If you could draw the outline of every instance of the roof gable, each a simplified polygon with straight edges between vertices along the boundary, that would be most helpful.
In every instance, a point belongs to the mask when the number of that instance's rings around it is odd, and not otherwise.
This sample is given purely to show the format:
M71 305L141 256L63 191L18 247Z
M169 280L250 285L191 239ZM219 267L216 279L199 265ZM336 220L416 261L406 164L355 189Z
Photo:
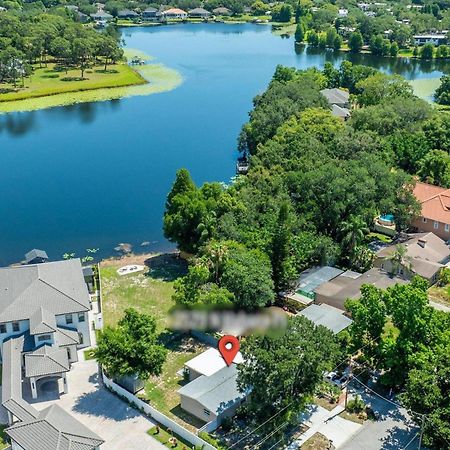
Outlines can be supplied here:
M56 315L84 311L88 311L90 307L89 295L82 271L80 260L61 261L34 265L13 267L0 269L0 322L29 319L40 307L48 311L47 316L51 314Z

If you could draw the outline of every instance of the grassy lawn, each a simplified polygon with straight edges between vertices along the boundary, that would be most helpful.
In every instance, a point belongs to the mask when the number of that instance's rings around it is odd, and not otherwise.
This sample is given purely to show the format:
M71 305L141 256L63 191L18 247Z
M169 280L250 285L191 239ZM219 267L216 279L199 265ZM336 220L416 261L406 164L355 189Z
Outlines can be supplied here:
M430 300L450 307L450 285L448 285L441 287L433 286L428 289L429 298Z
M163 413L192 430L201 427L205 423L183 411L179 405L180 399L177 392L185 383L182 377L176 374L183 367L184 363L196 356L207 348L190 337L182 337L174 340L165 345L170 351L164 364L163 369L163 373L158 377L151 377L145 384L144 392L138 396L149 401L156 408Z
M168 322L168 313L174 305L172 298L174 280L185 272L185 264L174 256L168 255L161 255L149 258L145 256L135 256L123 258L119 260L108 260L101 263L100 272L102 281L104 321L105 325L115 325L124 313L125 309L132 307L143 313L151 314L157 320L159 331L165 330ZM118 275L117 269L128 264L144 264L150 267L146 271L122 276Z
M81 73L79 69L71 69L67 72L61 71L55 69L55 64L48 64L48 67L36 68L30 78L25 79L25 88L19 87L15 88L11 85L6 84L1 86L5 90L12 90L8 92L0 93L0 102L19 100L53 95L70 92L77 92L96 89L145 84L146 80L138 73L125 63L108 66L106 73L103 66L90 69L85 72L83 80L79 80ZM65 81L66 78L75 79L70 81Z
M364 413L352 413L348 411L344 410L338 415L344 419L360 424L364 424L365 420L367 419L367 415Z
M7 425L0 425L0 450L2 450L10 447L8 443L7 444L6 435L4 431L6 427L7 429Z
M392 237L380 233L374 232L370 232L366 237L367 242L371 242L377 240L378 240L385 243L391 243L392 241Z
M191 444L183 439L179 436L173 433L170 433L161 427L160 426L158 430L154 427L150 429L146 433L157 440L168 448L173 449L189 449L193 448ZM177 441L175 445L169 442L171 437L175 437Z
M314 402L315 404L324 408L330 411L337 407L337 403L332 403L328 398L322 397L314 397Z
M331 448L335 448L334 447L330 447L330 442L325 436L318 432L317 432L303 444L300 448L303 450L322 450Z

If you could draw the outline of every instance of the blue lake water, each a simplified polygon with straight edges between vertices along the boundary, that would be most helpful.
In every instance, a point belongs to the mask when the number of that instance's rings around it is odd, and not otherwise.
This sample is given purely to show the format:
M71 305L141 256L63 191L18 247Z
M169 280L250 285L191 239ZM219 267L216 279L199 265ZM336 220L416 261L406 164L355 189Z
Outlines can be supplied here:
M114 247L123 242L133 244L135 251L164 250L172 247L162 235L162 217L165 198L178 168L187 167L197 183L216 180L227 181L234 175L237 135L252 105L252 98L264 90L277 64L306 68L312 66L322 67L327 60L337 64L352 55L294 49L294 40L273 35L267 25L188 24L164 27L127 29L122 33L128 47L140 49L171 68L178 70L184 78L183 84L171 92L99 103L90 103L25 113L0 115L0 265L19 261L27 250L34 248L46 249L51 259L59 259L67 250L83 257L86 248L100 247L99 257L114 254ZM410 79L438 77L448 68L442 64L394 60L356 55L353 62L372 65L384 71L399 73ZM150 241L150 247L140 247L142 241Z

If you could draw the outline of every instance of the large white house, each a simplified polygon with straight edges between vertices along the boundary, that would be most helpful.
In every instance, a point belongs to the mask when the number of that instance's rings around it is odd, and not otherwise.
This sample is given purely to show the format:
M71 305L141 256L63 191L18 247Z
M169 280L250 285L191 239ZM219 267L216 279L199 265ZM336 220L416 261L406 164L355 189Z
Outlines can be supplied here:
M46 344L57 346L60 342L65 341L61 334L75 332L78 348L91 346L91 332L88 314L91 309L90 295L83 274L80 259L69 260L4 268L0 268L0 346L10 337L25 333L31 338L35 346ZM71 360L77 356L71 354Z
M78 360L77 349L90 346L93 339L90 312L92 308L88 285L79 259L72 260L26 265L0 269L0 342L2 365L2 404L8 414L9 427L5 431L10 438L13 450L57 450L73 448L79 450L97 450L103 442L101 438L84 426L58 406L54 405L40 412L24 399L22 388L28 388L34 400L38 397L40 384L50 379L61 379L64 392L68 392L66 374L71 368L71 364Z

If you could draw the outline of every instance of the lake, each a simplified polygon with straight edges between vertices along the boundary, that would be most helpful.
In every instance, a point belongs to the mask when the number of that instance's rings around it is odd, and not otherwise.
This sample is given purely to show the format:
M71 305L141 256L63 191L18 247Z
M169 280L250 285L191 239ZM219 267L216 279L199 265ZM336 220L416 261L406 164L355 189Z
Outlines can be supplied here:
M24 113L13 113L0 116L0 184L2 195L0 206L0 265L21 261L25 252L32 248L45 249L51 259L58 259L66 252L75 252L77 256L84 256L86 248L101 248L97 256L104 257L115 253L114 248L120 243L132 243L134 251L158 251L173 248L163 237L161 224L165 198L178 168L185 167L189 169L196 183L219 180L227 182L234 175L237 135L252 105L252 98L265 89L277 64L306 68L312 66L322 68L326 60L338 64L345 58L392 73L399 73L410 79L438 77L449 69L442 63L384 59L363 55L350 55L294 48L294 40L273 35L269 26L248 24L185 24L172 26L124 29L123 34L127 47L142 50L167 66L180 72L184 80L181 86L172 91L154 95L97 103L89 103ZM143 248L141 242L150 242Z

